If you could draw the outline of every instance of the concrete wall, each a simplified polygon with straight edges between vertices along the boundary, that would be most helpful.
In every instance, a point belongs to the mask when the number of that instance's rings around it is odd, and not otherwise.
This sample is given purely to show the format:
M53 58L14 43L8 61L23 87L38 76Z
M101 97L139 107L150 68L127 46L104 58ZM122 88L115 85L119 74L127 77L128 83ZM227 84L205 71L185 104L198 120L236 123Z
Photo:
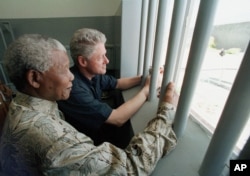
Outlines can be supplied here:
M140 30L141 18L141 10L142 0L123 0L122 3L121 28L121 71L120 73L122 77L128 77L137 75L138 60L139 50Z
M243 23L227 24L223 25L219 25L215 26L213 31L211 35L215 37L215 40L216 48L220 49L222 48L226 49L235 48L239 48L242 50L240 51L245 51L249 41L250 37L250 22L241 22Z
M115 73L115 76L119 77L120 67L120 58L121 14L121 0L52 0L41 0L43 1L35 0L11 0L9 1L5 0L0 2L0 27L2 28L7 44L7 45L12 41L11 36L7 30L3 26L1 22L8 22L11 24L15 38L23 34L32 33L40 33L57 39L63 43L67 47L69 44L70 39L74 31L82 27L94 28L104 33L107 38L107 44L113 47L112 53L107 55L116 57L110 57L110 64L108 65L108 69ZM5 50L4 44L1 35L0 38L0 64ZM3 69L0 65L0 76L1 80L4 80L4 74ZM107 52L111 51L109 48Z
M51 18L72 17L78 17L101 16L113 16L120 13L118 12L120 11L119 7L121 3L121 0L20 0L0 0L0 18L4 19L9 18L14 18L12 19L21 18Z

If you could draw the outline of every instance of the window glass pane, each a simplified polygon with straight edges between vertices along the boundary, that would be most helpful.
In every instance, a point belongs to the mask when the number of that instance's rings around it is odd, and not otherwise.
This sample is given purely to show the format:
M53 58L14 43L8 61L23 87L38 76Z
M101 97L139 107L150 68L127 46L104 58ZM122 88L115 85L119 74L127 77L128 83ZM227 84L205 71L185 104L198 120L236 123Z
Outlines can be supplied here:
M193 115L199 121L212 133L213 133L224 107L243 57L250 38L250 0L220 0L218 4L217 15L216 13L213 31L210 40L209 45L206 52L202 68L200 74L192 104L191 111ZM190 40L187 40L186 46L183 50L183 61L179 68L177 83L177 89L181 88L184 73L190 45ZM250 121L249 119L237 145L237 149L241 149L244 145L250 133Z

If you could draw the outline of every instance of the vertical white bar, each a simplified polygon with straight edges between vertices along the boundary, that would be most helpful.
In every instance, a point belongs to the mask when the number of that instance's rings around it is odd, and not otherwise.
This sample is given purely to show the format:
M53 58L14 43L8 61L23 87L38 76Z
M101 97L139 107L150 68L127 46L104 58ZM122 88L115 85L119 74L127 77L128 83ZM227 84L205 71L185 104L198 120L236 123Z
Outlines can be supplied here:
M179 46L180 44L181 36L184 24L185 14L187 4L187 0L175 0L174 2L173 17L171 23L170 33L168 46L167 50L167 54L165 62L164 73L163 80L161 88L160 102L164 94L165 88L169 81L171 81L173 76L174 70L175 65L178 53Z
M140 36L140 44L139 57L138 64L137 75L142 75L143 71L143 67L145 52L146 39L147 27L148 11L149 5L149 1L147 0L143 0L142 3L141 19Z
M208 44L210 35L212 30L214 18L218 0L211 0L209 1L205 0L201 0L193 36L189 55L183 82L182 86L179 100L174 123L174 130L177 136L178 137L182 136L186 126L192 99L200 71L202 63L204 59L205 54Z
M150 0L149 9L148 19L147 28L147 33L145 53L145 57L143 69L143 77L145 78L148 74L149 67L152 65L152 60L154 45L155 38L156 24L157 18L158 6L159 0Z
M159 72L160 64L166 57L169 33L171 21L173 6L173 1L171 0L160 0L159 3L159 8L158 13L156 30L155 45L153 55L153 59L152 70L153 70L151 78L150 87L150 91L148 100L156 99L157 97L157 93L156 88L157 90L157 80ZM158 85L158 86L162 86L160 85Z

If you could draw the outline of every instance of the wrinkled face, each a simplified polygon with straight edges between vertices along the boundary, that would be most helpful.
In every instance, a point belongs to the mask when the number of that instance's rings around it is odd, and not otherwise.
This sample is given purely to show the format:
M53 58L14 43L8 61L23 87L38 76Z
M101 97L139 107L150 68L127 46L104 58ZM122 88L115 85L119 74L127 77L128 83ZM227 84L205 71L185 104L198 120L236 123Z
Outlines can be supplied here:
M53 54L53 65L49 70L42 73L42 82L40 85L40 90L42 90L45 99L53 101L60 100L64 100L69 98L70 93L72 86L72 82L74 78L73 74L70 72L69 67L69 59L66 53L67 52L59 51L54 51Z
M90 75L94 75L105 74L106 72L106 66L109 62L108 58L106 56L106 52L105 45L102 43L100 43L96 45L96 49L95 51L87 61L87 65L86 69Z

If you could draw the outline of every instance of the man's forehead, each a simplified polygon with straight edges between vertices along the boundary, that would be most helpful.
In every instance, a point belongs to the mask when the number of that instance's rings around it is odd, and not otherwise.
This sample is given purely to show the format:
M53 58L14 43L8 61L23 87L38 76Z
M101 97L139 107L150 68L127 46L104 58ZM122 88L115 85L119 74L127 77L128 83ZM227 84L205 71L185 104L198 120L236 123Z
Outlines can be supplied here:
M66 52L64 51L56 50L52 52L52 62L53 60L54 64L59 65L67 65L69 62L69 58Z

